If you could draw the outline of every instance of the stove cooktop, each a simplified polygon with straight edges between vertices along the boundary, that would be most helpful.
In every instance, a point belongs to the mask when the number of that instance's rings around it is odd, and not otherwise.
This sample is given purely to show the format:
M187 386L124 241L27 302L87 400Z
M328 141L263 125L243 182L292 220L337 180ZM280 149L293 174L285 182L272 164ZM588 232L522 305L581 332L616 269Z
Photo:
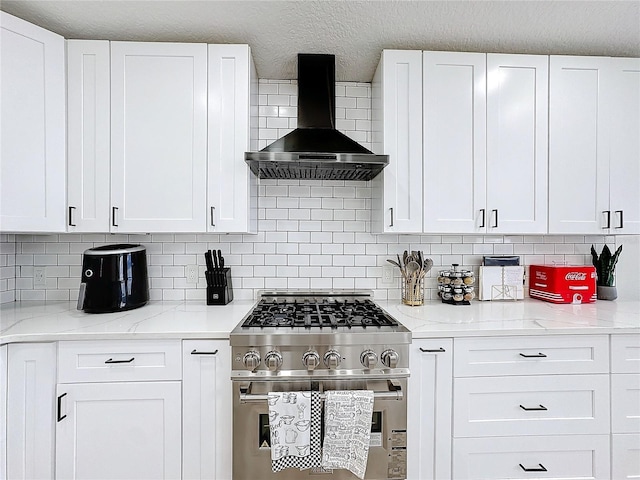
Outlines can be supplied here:
M343 328L350 329L354 327L368 328L399 326L398 322L390 316L369 299L347 298L325 298L321 299L309 298L293 298L289 299L275 298L262 298L241 324L242 328L259 327L302 327L306 329L326 328L333 329Z

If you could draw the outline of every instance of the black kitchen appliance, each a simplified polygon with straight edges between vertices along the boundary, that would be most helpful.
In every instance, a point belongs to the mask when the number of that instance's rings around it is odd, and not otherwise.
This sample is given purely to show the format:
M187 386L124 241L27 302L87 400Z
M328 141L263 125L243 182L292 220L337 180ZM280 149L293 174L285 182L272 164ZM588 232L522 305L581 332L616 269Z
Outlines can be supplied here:
M145 305L149 299L148 275L147 271L146 248L140 245L124 244L115 244L86 249L83 254L82 273L77 309L92 313L100 313L113 312L133 309Z

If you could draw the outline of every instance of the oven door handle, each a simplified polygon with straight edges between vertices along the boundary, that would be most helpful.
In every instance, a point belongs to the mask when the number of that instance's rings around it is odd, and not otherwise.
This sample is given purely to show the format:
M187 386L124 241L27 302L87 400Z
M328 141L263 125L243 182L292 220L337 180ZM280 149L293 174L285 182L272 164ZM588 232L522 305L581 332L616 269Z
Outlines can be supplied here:
M375 391L373 392L375 400L403 400L404 396L404 393L400 384L396 379L390 379L387 381L389 390L385 391ZM251 382L248 383L242 383L239 387L239 397L240 403L245 403L268 402L268 394L250 394L252 386ZM320 398L323 402L326 398L326 392L320 392Z

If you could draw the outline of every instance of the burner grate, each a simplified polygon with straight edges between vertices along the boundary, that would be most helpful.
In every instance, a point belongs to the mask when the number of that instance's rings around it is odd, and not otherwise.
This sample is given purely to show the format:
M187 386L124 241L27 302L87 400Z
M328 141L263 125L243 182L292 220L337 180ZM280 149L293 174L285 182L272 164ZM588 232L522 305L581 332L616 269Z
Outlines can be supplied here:
M364 328L370 327L397 326L398 322L391 317L369 299L361 300L356 299L338 300L297 299L292 301L271 299L261 299L241 327L303 327L307 329L338 328L345 328L350 329L355 327Z

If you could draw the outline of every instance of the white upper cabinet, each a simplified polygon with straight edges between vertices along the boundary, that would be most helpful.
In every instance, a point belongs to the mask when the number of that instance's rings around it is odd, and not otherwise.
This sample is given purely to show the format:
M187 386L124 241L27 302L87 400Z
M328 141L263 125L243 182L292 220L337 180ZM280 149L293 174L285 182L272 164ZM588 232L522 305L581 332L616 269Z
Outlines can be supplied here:
M610 220L607 214L609 202L608 161L609 153L606 112L610 104L605 89L609 58L599 57L551 56L550 62L549 177L549 233L601 233Z
M548 57L543 56L445 52L424 52L424 231L444 233L545 233L547 228L547 143Z
M372 218L372 231L380 233L415 233L422 232L423 202L422 187L422 51L384 50L372 83L372 121L373 149L375 153L389 155L389 163L372 182L374 192Z
M483 230L482 217L486 201L486 55L482 53L440 52L424 52L423 60L424 104L424 231L458 233L479 232Z
M612 233L640 234L640 58L611 58L613 83L611 104L613 112L610 131L611 136L610 145L610 171L609 184Z
M208 182L207 195L209 207L207 229L211 232L234 232L257 233L257 180L244 160L244 152L257 150L257 94L258 80L249 45L208 45Z
M64 39L60 36L0 11L0 103L1 107L0 132L0 231L21 232L65 232L65 126Z
M201 44L111 42L111 231L132 232L202 232L206 230L207 94L207 45Z
M68 202L67 227L69 232L109 232L110 192L110 47L108 41L88 40L67 40L67 145L68 150L67 165L67 198Z
M596 57L552 56L550 62L549 163L549 233L640 233L640 106L640 59Z
M548 120L548 56L538 55L517 55L487 54L487 194L486 213L487 233L547 233Z

